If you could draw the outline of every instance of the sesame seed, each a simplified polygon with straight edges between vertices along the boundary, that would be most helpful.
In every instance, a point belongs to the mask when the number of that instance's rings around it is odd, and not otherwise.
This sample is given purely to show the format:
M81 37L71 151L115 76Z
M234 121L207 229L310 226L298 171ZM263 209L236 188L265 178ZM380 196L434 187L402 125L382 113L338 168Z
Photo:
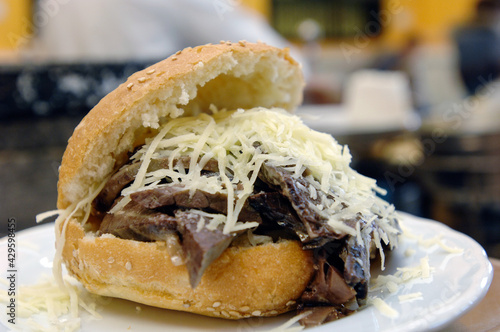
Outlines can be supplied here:
M241 40L238 42L240 46L245 47L246 46L246 42L242 40Z
M130 271L132 268L132 264L129 262L128 261L125 265L125 268Z
M245 312L249 310L250 308L247 306L243 306L245 307L241 307L240 310L240 311Z
M221 304L221 302L217 302L219 301L213 303L213 307L216 308L220 306Z
M240 317L241 316L238 312L234 311L229 311L229 314L236 317Z
M172 61L178 60L176 59L178 58L174 56L170 59L172 59Z
M219 316L222 314L220 312L216 311L215 311L211 313L211 314L215 316Z
M142 77L138 79L138 82L143 83L147 80L146 79L145 77Z
M109 257L108 259L108 263L111 264L115 262L113 261L115 261L113 257Z
M278 311L274 310L273 310L269 312L269 314L274 315L278 314Z
M232 42L230 41L226 41L226 45L232 45Z
M289 300L286 304L286 306L290 306L295 304L296 302L292 300L290 302Z
M175 55L179 55L183 52L180 50L176 52Z
M188 303L184 303L183 306L185 308L189 308L190 306L190 304Z
M149 75L150 75L154 73L154 72L157 70L153 68L153 69L150 70L145 73Z
M253 311L252 314L254 316L260 316L261 315L261 311L257 310L255 311Z
M207 307L206 310L211 311L215 311L215 309L211 307Z
M225 311L221 311L221 314L226 317L230 317L229 313Z
M134 83L133 84L132 82L128 84L127 87L129 89L131 89L133 87Z
M220 40L220 44L225 44L226 42L224 40Z

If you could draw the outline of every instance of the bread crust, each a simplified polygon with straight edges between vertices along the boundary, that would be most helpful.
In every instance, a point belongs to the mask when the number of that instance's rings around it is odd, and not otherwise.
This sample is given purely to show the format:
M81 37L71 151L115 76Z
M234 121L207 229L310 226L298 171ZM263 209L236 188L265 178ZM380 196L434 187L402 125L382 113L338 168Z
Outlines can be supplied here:
M63 253L63 259L70 273L77 277L88 290L96 294L121 298L158 307L190 312L209 316L233 319L255 316L273 316L294 309L296 305L295 300L300 297L312 277L314 270L311 251L304 251L298 241L284 240L280 242L248 247L230 247L207 268L198 286L193 290L190 285L186 265L174 266L163 242L141 242L108 236L102 237L86 236L82 227L77 220L73 219L68 222L66 234L66 243Z

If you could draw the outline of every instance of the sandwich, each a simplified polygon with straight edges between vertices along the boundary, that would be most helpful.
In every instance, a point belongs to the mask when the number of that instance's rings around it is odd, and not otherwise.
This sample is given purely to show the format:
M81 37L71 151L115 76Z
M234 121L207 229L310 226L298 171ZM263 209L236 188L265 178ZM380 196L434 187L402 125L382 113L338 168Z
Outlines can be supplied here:
M309 129L292 111L302 102L303 79L300 66L285 49L243 41L236 43L224 42L185 49L135 74L99 102L78 125L68 143L59 172L55 271L61 275L62 264L90 292L163 308L228 319L271 316L294 310L314 312L301 321L306 325L313 325L348 315L365 303L370 279L370 259L396 246L400 231L394 207L376 195L383 192L374 180L361 175L350 167L351 156L347 147L339 145L332 136Z

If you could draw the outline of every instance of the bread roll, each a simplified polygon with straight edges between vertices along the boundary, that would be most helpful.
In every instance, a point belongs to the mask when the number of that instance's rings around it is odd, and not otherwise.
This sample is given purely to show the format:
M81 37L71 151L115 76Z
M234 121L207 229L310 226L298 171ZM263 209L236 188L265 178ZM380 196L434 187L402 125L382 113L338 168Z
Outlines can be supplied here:
M58 184L58 209L70 211L78 210L78 204L90 198L97 187L126 161L127 153L157 133L159 128L173 118L197 114L208 110L211 104L220 109L251 108L256 106L284 108L291 111L301 102L303 83L300 67L289 55L287 51L268 46L262 43L226 43L185 49L152 66L134 74L124 83L104 98L91 110L74 131L63 157ZM63 246L62 258L70 274L74 276L90 291L97 294L127 299L148 305L231 319L253 316L269 316L291 310L309 282L314 272L311 252L302 250L300 242L288 240L256 246L230 247L206 270L199 285L194 290L190 285L185 265L173 266L164 242L144 242L122 239L108 235L97 237L92 226L100 220L86 222L85 212L78 211L58 225L58 229L63 231L57 238L57 246Z

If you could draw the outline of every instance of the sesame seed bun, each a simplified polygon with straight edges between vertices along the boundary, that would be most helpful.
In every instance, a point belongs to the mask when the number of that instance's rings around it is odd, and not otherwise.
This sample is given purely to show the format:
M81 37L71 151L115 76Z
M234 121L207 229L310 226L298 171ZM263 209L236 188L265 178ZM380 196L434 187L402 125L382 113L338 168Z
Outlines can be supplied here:
M123 162L124 155L138 145L143 143L145 137L154 136L160 126L173 117L194 115L207 110L212 103L219 109L251 108L260 106L268 108L278 107L293 111L302 101L302 90L304 85L300 66L291 58L287 49L278 49L262 43L225 43L214 45L207 45L184 49L166 59L132 75L121 85L102 99L88 114L76 128L68 143L59 172L58 193L58 208L63 209L85 197L90 187L102 181Z
M58 187L58 208L62 210L74 208L127 160L127 154L156 134L159 128L171 119L207 111L212 104L219 109L227 108L278 107L291 111L302 102L303 81L300 66L289 55L288 50L279 49L260 43L239 42L208 45L185 49L150 67L136 73L100 101L78 125L69 141L60 169ZM200 283L195 289L191 288L186 267L173 265L163 242L144 242L122 239L109 235L97 237L91 226L101 221L93 219L85 225L84 212L75 215L58 225L57 246L62 249L62 259L70 273L74 276L90 291L97 294L122 298L154 306L231 319L253 316L271 316L293 309L297 298L302 294L314 272L313 261L310 252L304 251L298 241L287 240L255 246L231 246L205 271Z

